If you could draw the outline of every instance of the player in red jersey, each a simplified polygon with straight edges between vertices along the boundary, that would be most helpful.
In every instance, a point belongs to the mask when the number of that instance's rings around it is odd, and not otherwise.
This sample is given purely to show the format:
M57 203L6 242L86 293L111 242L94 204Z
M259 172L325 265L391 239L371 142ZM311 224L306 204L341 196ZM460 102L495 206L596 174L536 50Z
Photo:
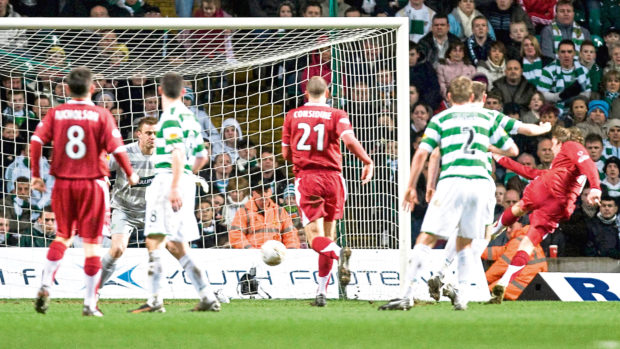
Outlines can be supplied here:
M317 76L310 78L305 91L308 102L304 106L289 111L285 118L282 136L282 152L285 159L292 163L295 176L296 199L300 212L308 241L319 256L318 267L319 285L313 306L326 306L326 291L334 259L339 261L338 273L341 287L346 286L350 280L350 273L348 266L351 251L348 247L342 248L335 243L335 221L343 216L344 203L346 199L346 185L342 174L342 156L340 150L340 138L346 147L364 163L361 179L363 184L369 183L373 175L374 164L355 136L348 115L344 111L329 107L326 102L329 91L323 78Z
M559 221L570 218L575 208L575 203L581 192L587 179L590 184L591 190L587 197L588 203L592 205L597 204L601 197L601 186L597 168L583 145L583 138L580 131L576 128L568 129L556 126L552 133L552 147L555 157L549 170L543 170L533 169L518 163L508 158L495 156L499 164L529 179L534 179L525 189L521 200L516 204L505 210L494 228L493 234L498 235L504 227L512 225L521 216L530 212L530 227L527 234L520 243L517 253L513 257L507 270L493 289L490 303L501 304L506 287L526 265L535 246L539 244L547 234L552 233L557 228Z
M50 244L42 277L42 284L37 296L35 306L36 312L45 313L49 305L49 291L57 269L67 247L71 245L75 231L83 240L85 256L84 269L86 276L86 294L84 299L83 316L103 316L97 306L97 290L100 279L101 262L99 252L103 230L108 229L110 213L108 187L103 178L109 174L105 159L107 153L112 153L127 175L131 184L136 184L140 178L133 171L123 146L123 142L114 118L108 110L94 105L90 100L94 89L91 70L81 67L72 70L66 78L67 92L72 98L69 102L51 109L37 127L30 144L30 151L32 178L32 188L43 192L47 189L40 175L39 162L43 145L53 142L52 164L50 172L56 179L52 194L52 206L57 222L57 232L55 240Z

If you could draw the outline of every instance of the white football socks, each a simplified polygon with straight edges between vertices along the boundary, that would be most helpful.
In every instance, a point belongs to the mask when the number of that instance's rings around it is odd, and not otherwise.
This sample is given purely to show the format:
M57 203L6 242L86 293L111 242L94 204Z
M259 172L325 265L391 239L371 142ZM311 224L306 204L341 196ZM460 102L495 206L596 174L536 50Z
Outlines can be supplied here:
M404 298L412 299L414 290L413 287L417 279L418 274L423 268L428 260L431 250L429 246L421 244L416 244L413 249L411 258L410 258L407 272L407 276L406 280L407 284L407 289Z
M508 268L504 274L497 283L497 284L502 286L507 287L509 283L512 276L513 275L525 267L525 265L521 266L509 265Z
M158 305L163 303L163 299L160 294L161 288L161 278L163 270L161 263L161 257L162 249L157 249L149 252L148 277L148 283L150 286L151 295L147 301L147 305L153 306Z
M217 299L214 293L209 286L205 279L204 273L201 268L197 266L188 254L187 254L179 259L180 264L184 268L186 275L188 275L194 287L198 293L201 299L207 299L207 301L212 302Z
M97 287L100 281L101 275L101 268L95 275L91 276L85 274L85 290L84 305L89 307L92 310L96 310L97 302Z

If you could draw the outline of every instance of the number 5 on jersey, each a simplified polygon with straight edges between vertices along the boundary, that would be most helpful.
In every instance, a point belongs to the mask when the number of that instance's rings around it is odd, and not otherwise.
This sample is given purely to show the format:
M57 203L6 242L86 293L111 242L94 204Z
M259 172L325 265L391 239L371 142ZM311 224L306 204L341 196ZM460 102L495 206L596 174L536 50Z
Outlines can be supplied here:
M318 124L313 128L311 129L310 125L306 123L299 123L297 128L303 130L303 133L298 142L296 149L300 151L308 151L312 150L311 144L307 144L310 137L313 130L316 135L316 151L324 151L324 144L325 124Z

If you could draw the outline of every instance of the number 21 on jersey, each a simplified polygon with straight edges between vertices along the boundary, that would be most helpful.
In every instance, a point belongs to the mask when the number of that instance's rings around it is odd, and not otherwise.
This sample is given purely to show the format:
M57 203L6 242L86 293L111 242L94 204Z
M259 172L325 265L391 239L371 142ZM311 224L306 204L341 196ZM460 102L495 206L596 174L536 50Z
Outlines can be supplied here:
M303 133L297 144L296 149L300 151L309 151L313 149L309 141L310 137L316 137L316 151L324 151L324 146L325 124L318 124L311 128L310 124L304 123L300 123L296 126L303 131Z

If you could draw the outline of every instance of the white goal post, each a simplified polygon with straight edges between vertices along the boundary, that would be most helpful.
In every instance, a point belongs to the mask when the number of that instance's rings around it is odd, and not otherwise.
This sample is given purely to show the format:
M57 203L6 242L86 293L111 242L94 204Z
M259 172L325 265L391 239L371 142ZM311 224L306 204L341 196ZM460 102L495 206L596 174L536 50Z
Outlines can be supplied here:
M2 18L0 28L10 40L0 43L1 74L5 80L18 79L22 86L3 86L0 110L8 110L3 127L7 118L23 133L8 154L3 150L3 156L18 157L34 125L20 126L17 103L10 99L24 89L26 118L37 118L39 96L47 96L52 104L63 102L62 78L72 67L85 65L92 69L101 85L98 89L98 101L115 110L124 136L130 141L138 119L158 109L157 102L148 110L157 79L169 71L176 71L186 78L190 93L187 98L192 107L210 122L221 138L227 119L235 119L245 140L238 139L241 143L250 141L258 152L256 161L261 163L261 150L272 149L280 163L277 169L283 174L283 186L274 183L279 199L285 195L286 185L292 183L291 165L281 160L280 140L282 121L286 111L303 103L302 86L312 72L330 75L333 106L348 111L358 138L377 161L377 176L369 186L360 187L358 179L361 167L343 146L344 174L350 190L343 223L339 226L340 242L356 249L376 250L379 259L382 250L391 250L389 256L399 255L393 267L400 272L401 288L411 245L411 214L400 209L410 172L409 27L407 18L63 18L21 18ZM33 197L25 208L32 212L29 218L11 216L11 227L19 231L36 223L36 201ZM11 197L6 188L13 186L15 179L6 175L7 166L3 164L4 196ZM6 199L1 203L5 218L14 204ZM253 162L237 162L231 157L231 162L251 167ZM213 180L213 188L219 188L219 180Z

